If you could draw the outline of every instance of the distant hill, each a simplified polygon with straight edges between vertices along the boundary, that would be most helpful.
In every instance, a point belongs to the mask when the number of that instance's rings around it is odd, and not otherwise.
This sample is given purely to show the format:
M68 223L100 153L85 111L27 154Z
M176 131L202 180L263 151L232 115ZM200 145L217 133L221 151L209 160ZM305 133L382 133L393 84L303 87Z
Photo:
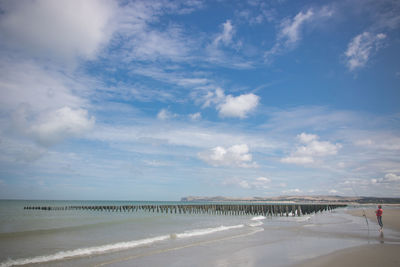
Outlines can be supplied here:
M400 198L392 198L370 197L356 197L336 196L332 196L322 195L320 196L289 196L267 197L248 197L242 198L228 197L218 196L212 197L196 196L192 196L182 197L180 201L187 202L231 202L235 201L252 202L289 202L296 203L300 202L302 203L306 202L315 203L313 202L322 203L326 202L333 203L353 203L366 204L370 203L395 204L400 204Z

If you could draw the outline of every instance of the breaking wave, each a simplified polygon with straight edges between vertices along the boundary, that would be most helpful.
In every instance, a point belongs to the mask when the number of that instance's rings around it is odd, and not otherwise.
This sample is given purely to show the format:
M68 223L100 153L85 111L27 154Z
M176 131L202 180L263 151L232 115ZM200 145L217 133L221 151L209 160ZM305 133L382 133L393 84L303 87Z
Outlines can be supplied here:
M72 250L62 251L50 255L38 256L29 258L19 259L11 259L4 262L0 263L0 267L6 267L18 265L41 263L60 260L68 258L87 256L95 254L101 254L116 251L124 250L151 244L158 242L164 241L169 239L184 238L188 238L198 236L206 235L218 232L229 230L236 229L244 227L241 223L240 225L226 226L220 226L212 228L196 229L187 231L180 233L168 235L164 235L148 238L143 239L104 245L77 249Z

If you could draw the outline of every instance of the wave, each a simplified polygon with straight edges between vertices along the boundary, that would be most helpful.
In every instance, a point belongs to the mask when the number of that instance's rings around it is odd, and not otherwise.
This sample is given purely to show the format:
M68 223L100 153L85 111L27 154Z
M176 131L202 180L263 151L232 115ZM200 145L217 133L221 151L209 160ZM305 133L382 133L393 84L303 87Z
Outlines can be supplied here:
M162 235L156 237L117 243L99 246L85 248L73 249L75 250L61 251L50 255L38 256L29 258L10 260L0 263L0 267L7 267L16 265L20 265L42 263L76 257L89 256L95 254L101 254L109 252L124 250L146 245L149 245L157 242L164 241L170 239L181 238L185 238L205 235L228 230L240 228L245 227L241 223L240 225L226 226L221 226L213 228L198 229L187 231L182 233L167 235Z
M303 222L308 221L312 218L309 216L306 216L302 217L297 217L294 219L298 222Z
M263 220L267 219L266 218L265 216L258 216L251 218L251 220L253 222L248 223L247 225L251 227L257 227L263 225L262 219Z
M249 223L248 226L253 227L255 227L263 225L264 224L260 221L256 221L255 223Z
M179 238L184 238L198 236L205 235L221 231L240 228L244 227L243 223L239 225L229 226L221 226L214 228L197 229L195 230L185 231L184 233L176 234L176 237Z
M125 242L121 242L113 244L106 245L93 247L76 249L75 250L61 251L54 254L23 259L9 260L5 262L0 264L1 267L6 267L16 265L32 264L37 263L41 263L69 258L81 256L88 256L94 254L99 254L112 251L128 249L140 246L147 245L151 244L155 242L166 240L171 236L165 235L152 238L143 239L139 240Z
M264 216L257 216L250 219L253 221L257 221L266 219L266 217Z

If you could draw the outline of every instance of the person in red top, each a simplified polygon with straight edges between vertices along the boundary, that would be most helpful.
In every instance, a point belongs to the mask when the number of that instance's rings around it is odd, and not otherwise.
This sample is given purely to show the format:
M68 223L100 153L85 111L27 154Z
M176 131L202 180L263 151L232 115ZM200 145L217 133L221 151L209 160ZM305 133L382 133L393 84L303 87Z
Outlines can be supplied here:
M378 205L378 210L376 210L376 214L379 226L381 227L380 230L381 232L383 229L382 216L383 212L382 207L381 205Z

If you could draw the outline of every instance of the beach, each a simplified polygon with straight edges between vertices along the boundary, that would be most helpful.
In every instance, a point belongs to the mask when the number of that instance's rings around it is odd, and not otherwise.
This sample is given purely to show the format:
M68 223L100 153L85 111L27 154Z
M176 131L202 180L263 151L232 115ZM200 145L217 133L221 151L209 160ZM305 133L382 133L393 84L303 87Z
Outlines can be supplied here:
M322 266L364 266L368 267L381 266L400 266L400 244L385 244L385 238L384 232L379 234L379 244L373 243L357 247L340 250L327 255L320 256L314 259L310 260L298 265L299 266L307 266L311 267ZM384 208L383 218L384 224L384 229L389 228L400 232L400 208ZM363 217L365 215L370 220L373 236L377 236L377 229L375 211L374 207L369 207L361 209L353 209L346 212L354 216Z
M383 218L384 228L390 228L395 230L400 231L400 208L398 205L397 208L388 206L388 208L384 206L383 209L384 209ZM349 210L348 213L352 215L362 217L364 213L366 213L365 214L369 220L376 222L376 218L375 211L377 209L377 205L374 207L369 207L362 209L357 209Z
M163 214L148 212L65 211L23 210L24 202L4 202L0 204L1 212L7 216L0 218L0 247L1 255L0 266L15 266L27 264L31 266L259 266L337 266L339 262L344 266L354 266L365 261L374 267L376 258L386 266L398 266L397 253L400 241L400 232L393 228L385 228L385 236L380 236L376 222L370 219L368 227L364 218L349 213L359 213L359 208L343 208L301 216L254 216L191 214ZM390 218L397 218L398 210L391 211L384 209L384 223L390 224ZM127 202L92 202L79 202L80 205L123 205ZM71 202L50 202L35 204L62 205L70 205ZM386 255L384 259L379 259L378 255ZM366 252L367 256L360 257Z

